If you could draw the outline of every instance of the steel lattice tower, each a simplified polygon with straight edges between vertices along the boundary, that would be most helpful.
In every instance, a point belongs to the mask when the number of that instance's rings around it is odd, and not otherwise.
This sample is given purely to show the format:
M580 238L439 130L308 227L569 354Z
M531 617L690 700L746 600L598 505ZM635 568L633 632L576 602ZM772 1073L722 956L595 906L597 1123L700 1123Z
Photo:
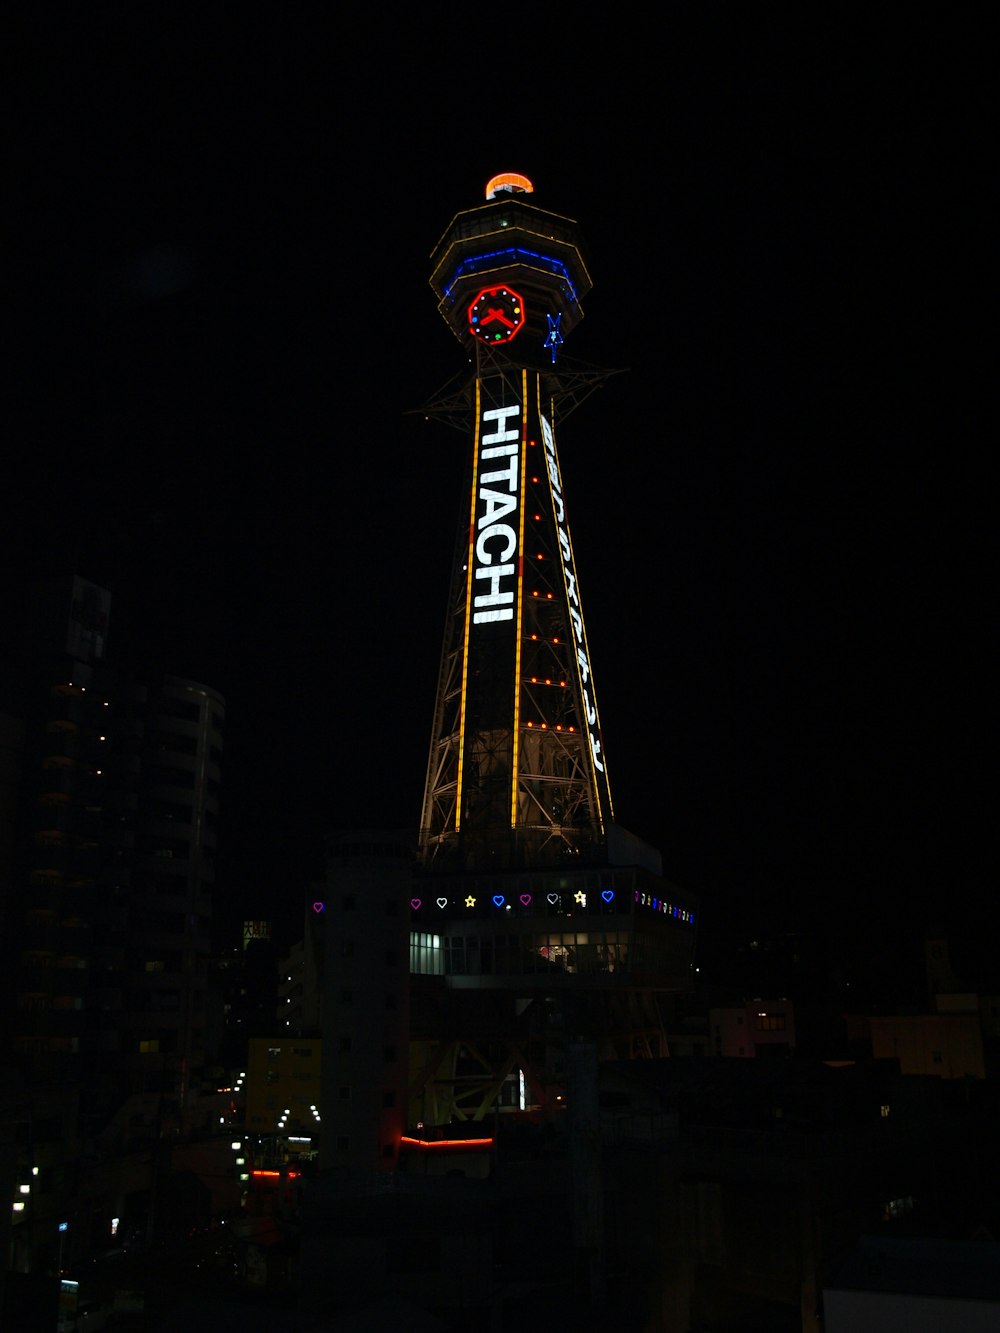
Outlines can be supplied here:
M559 1108L568 1058L567 1033L584 1033L601 1060L665 1055L668 1047L659 1000L689 987L694 927L693 900L664 881L659 853L615 824L578 569L556 441L556 426L612 372L566 366L561 344L579 322L591 283L576 222L536 206L526 178L506 175L488 183L485 204L457 214L432 253L431 280L440 312L474 364L473 372L421 410L459 429L471 444L468 481L454 562L423 801L418 865L410 901L411 1043L410 1118L428 1124L482 1119L491 1107L508 1111Z
M458 214L434 250L431 282L443 317L475 360L475 376L448 406L474 425L467 526L460 535L444 642L421 825L421 858L435 869L534 866L599 855L612 814L608 771L555 434L559 404L572 404L602 375L559 371L557 358L562 341L583 316L581 301L591 286L575 222L527 203L531 186L523 176L491 180L485 206Z

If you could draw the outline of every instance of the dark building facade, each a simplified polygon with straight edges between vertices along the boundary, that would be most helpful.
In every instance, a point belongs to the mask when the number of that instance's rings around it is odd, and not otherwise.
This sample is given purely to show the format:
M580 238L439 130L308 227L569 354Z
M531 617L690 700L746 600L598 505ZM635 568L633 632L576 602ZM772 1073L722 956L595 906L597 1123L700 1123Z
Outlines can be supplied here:
M29 1186L12 1226L12 1267L24 1273L67 1262L109 1234L113 1218L142 1212L151 1187L150 1142L182 1135L191 1121L205 1063L206 987L224 713L223 696L201 683L159 673L141 681L107 653L111 594L77 576L39 586L32 594L20 654L6 681L4 816L8 833L3 882L3 1062L22 1089L8 1129L14 1144L14 1187Z

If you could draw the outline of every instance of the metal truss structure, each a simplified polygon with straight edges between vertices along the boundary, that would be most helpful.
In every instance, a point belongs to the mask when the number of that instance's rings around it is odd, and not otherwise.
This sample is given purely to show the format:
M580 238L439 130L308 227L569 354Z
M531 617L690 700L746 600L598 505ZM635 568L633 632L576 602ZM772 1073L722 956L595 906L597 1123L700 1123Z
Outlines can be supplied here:
M473 622L475 519L459 534L443 645L421 827L422 858L455 866L549 864L599 848L611 808L596 721L596 705L582 613L579 576L575 567L552 423L556 406L547 393L550 379L483 348L473 388L477 401L507 404L501 411L517 415L518 478L520 509L521 545L516 573L517 597L506 624L477 627ZM458 408L455 398L445 400L449 412ZM477 496L473 493L469 512L475 513Z
M668 906L657 867L621 859L620 830L612 840L613 808L555 429L618 372L569 361L561 344L579 320L590 281L574 222L536 208L523 194L458 214L434 250L431 282L440 312L468 354L466 366L417 412L461 432L469 442L467 504L455 548L426 775L412 922L438 961L411 991L410 1118L428 1124L482 1120L493 1110L556 1109L566 1077L569 1034L585 1034L603 1060L654 1058L668 1054L659 998L686 985L692 937L690 912Z

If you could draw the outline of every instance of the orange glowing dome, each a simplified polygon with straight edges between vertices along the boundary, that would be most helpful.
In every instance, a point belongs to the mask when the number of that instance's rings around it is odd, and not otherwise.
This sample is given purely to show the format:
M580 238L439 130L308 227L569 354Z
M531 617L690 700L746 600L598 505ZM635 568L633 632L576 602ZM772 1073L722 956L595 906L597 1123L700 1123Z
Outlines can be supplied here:
M503 173L492 177L486 186L485 194L486 200L493 200L500 191L509 191L519 193L532 193L534 188L532 182L525 176L514 173Z

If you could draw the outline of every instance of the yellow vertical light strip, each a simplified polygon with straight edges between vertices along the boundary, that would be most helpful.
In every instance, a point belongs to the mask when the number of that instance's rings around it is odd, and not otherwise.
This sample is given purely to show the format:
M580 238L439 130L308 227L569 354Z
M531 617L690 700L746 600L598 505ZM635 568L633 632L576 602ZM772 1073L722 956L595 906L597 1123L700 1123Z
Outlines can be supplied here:
M527 430L528 408L527 369L522 371L522 418L519 533L518 538L517 597L515 635L514 697L511 807L511 828L516 829L519 782L519 770L521 698L521 671L524 581L524 540L528 434Z
M481 381L477 375L475 397L475 419L473 469L470 503L469 544L467 559L467 584L463 646L459 733L459 745L454 828L457 833L460 828L461 820L464 755L469 656L469 646L475 531L475 518L477 494L479 450L481 422Z

